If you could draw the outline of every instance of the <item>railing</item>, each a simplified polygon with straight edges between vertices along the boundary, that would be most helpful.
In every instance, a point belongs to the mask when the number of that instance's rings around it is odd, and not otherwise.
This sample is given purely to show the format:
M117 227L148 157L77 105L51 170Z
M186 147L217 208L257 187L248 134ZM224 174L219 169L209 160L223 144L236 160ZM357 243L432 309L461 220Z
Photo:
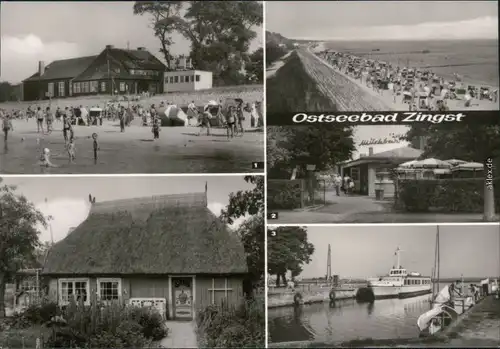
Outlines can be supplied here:
M162 316L165 320L167 316L166 312L167 310L167 302L166 298L130 298L128 302L129 307L130 306L134 306L141 307L152 308L156 309Z

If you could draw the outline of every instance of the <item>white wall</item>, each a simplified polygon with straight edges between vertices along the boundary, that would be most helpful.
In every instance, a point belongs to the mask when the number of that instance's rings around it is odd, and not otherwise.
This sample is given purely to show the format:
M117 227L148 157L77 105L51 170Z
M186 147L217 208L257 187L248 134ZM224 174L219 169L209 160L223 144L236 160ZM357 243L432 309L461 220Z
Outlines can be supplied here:
M192 70L190 71L181 71L165 72L163 77L164 87L164 93L175 92L187 92L206 89L212 88L212 72ZM170 77L177 77L178 77L177 83L170 83ZM196 77L193 82L190 78L197 75L201 76L200 77L200 81L196 82ZM186 77L189 77L189 81L186 83ZM184 82L181 82L181 77L183 77Z

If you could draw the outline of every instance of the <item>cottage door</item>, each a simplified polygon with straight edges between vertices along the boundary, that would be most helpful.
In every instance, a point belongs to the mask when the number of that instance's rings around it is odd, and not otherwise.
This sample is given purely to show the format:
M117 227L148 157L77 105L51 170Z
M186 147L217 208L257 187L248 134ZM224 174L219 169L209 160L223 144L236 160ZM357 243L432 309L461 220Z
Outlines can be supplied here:
M173 306L173 312L175 320L193 320L193 279L190 277L179 277L177 278L172 278Z

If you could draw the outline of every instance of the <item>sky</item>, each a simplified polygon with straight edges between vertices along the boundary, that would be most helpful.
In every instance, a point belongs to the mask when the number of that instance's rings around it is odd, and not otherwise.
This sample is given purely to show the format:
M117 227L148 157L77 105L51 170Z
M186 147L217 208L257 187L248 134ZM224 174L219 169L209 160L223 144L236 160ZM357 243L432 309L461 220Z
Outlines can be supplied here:
M90 210L88 199L89 193L96 198L96 202L157 195L205 192L205 185L207 181L208 208L218 216L229 201L230 192L253 189L253 185L245 182L242 176L197 176L195 177L35 177L25 178L13 177L3 178L2 185L17 185L17 192L24 195L31 202L46 216L52 216L51 225L55 243L64 238L72 227L76 227L87 218ZM41 228L40 240L44 242L51 240L50 229ZM233 227L240 225L246 218L241 218L234 223Z
M2 2L0 18L1 42L1 68L0 81L19 82L36 72L38 65L38 61L44 61L47 65L54 60L86 56L97 55L109 44L113 45L118 48L127 48L127 42L130 48L144 47L161 59L159 40L154 37L151 27L150 20L147 15L141 16L133 14L133 1L129 2L68 2L64 1L50 2L19 2ZM178 34L174 33L172 50L173 54L188 54L190 43ZM259 48L263 41L262 28L255 28L258 36L252 44L251 51Z
M315 251L309 264L304 265L304 269L300 276L304 278L322 277L326 275L328 244L331 244L331 262L332 274L337 274L341 278L363 278L381 276L387 274L393 265L397 264L395 254L396 248L400 248L400 264L410 272L418 272L426 276L431 276L434 259L437 226L392 226L349 226L307 227L309 242L315 246ZM452 225L440 225L440 274L441 278L468 277L500 276L500 227L496 225Z
M362 1L339 1L325 2L311 1L295 2L291 1L281 2L274 2L266 2L266 30L279 33L288 38L295 39L318 40L330 41L341 40L436 40L459 39L498 39L498 3L494 1Z

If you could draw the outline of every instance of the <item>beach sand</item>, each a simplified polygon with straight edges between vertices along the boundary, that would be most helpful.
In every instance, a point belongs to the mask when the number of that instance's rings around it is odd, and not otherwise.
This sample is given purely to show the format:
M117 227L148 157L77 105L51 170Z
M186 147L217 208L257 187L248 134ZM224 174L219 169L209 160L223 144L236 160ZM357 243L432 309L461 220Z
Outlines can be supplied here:
M388 107L384 110L397 111L408 111L410 106L406 103L403 103L400 95L394 102L393 93L386 90L379 93L357 80L339 71L326 61L316 55L313 51L318 51L318 48L312 49L308 48L307 50L303 50L304 54L313 56L319 62L317 63L325 65L330 68L333 74L341 77L342 80L348 80L359 88L361 88L365 93L378 99L382 104ZM448 98L447 103L449 110L458 110L462 111L467 110L498 110L500 105L499 100L495 103L488 100L483 100L473 99L473 104L469 107L465 107L463 100L449 100ZM372 109L365 109L368 111L383 111L380 106L374 105ZM491 90L498 89L498 87L490 86ZM324 43L323 43L317 47L324 47ZM348 109L340 109L344 111ZM358 97L363 95L357 95Z

